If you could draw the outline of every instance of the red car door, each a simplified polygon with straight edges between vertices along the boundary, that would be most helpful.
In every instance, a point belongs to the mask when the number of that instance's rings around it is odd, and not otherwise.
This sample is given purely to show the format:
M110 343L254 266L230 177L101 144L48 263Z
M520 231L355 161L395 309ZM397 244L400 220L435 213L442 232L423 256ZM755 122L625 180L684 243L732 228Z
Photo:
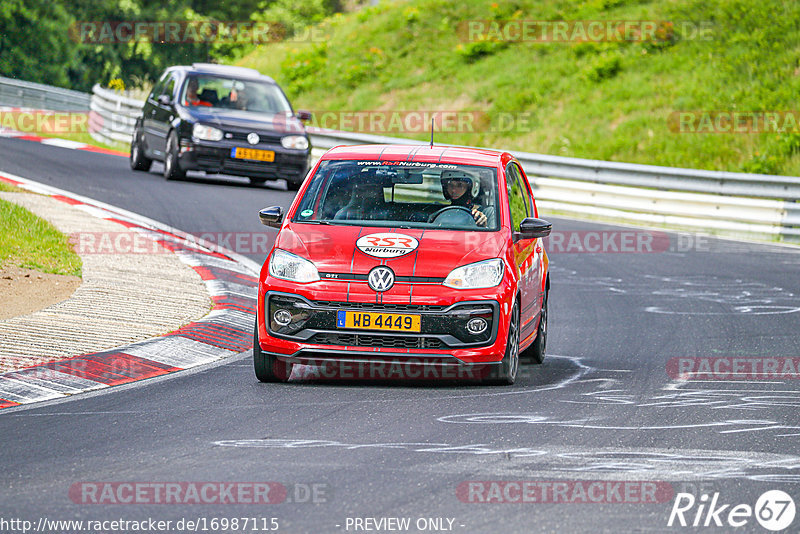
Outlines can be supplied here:
M540 281L541 277L538 247L540 248L538 239L523 239L518 235L520 222L527 217L534 217L530 191L527 180L516 162L512 161L506 167L506 182L509 204L513 243L512 248L515 266L519 279L520 307L520 344L524 345L527 339L536 332L536 320L541 304L541 294Z

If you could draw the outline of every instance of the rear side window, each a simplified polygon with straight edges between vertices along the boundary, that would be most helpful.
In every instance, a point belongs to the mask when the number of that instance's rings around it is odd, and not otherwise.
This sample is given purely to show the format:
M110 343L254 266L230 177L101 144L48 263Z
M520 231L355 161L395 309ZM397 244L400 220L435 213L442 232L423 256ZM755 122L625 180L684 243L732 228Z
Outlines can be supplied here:
M512 229L515 231L519 230L519 226L522 220L529 216L529 207L530 203L526 196L527 190L522 186L520 173L514 164L510 163L506 169L506 183L509 201L509 207Z

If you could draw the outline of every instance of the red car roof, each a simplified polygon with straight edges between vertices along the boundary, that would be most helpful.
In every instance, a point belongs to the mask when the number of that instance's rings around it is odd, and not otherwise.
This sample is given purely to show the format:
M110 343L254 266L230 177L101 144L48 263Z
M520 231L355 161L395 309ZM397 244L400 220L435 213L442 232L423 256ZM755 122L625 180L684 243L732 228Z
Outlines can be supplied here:
M377 161L442 162L486 166L495 166L506 163L511 158L511 154L485 149L463 147L433 146L432 148L428 145L358 145L356 146L340 146L330 149L321 159L325 160L334 159L351 159Z

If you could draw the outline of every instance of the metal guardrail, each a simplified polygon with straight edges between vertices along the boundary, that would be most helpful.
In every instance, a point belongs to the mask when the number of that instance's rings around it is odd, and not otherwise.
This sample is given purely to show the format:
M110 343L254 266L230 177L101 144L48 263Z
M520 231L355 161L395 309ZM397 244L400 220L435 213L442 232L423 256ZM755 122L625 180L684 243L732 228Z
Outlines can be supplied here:
M522 165L533 186L538 205L544 212L551 211L581 218L588 217L673 228L709 231L726 235L793 241L800 241L800 178L665 167L561 157L514 151L515 155ZM110 140L129 143L135 118L140 115L143 103L94 86L91 107L103 121L98 133L99 140ZM428 144L421 141L365 134L308 128L316 157L333 146L360 144Z
M0 77L0 105L5 106L56 111L85 111L89 110L91 94L10 78Z
M105 89L95 84L92 90L90 108L92 112L89 119L90 135L97 141L112 145L118 143L130 145L133 129L137 118L141 116L141 112L144 102L129 98L116 92Z

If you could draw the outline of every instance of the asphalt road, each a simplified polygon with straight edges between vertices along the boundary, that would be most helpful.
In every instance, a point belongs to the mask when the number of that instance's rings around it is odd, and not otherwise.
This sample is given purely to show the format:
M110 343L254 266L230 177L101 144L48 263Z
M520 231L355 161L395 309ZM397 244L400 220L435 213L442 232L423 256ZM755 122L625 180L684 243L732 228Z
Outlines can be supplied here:
M377 525L355 519L410 518L408 531L501 532L611 532L696 530L667 525L678 493L693 493L698 502L683 514L690 526L702 503L701 526L715 492L723 525L711 531L731 531L727 514L738 503L753 506L765 490L780 490L800 499L800 383L797 379L684 380L670 372L688 358L727 358L729 364L800 356L800 254L790 249L669 235L670 249L649 253L568 253L553 250L549 356L542 366L526 366L514 387L486 387L446 383L349 382L296 379L290 384L258 384L247 352L225 364L60 402L0 412L0 531L15 531L1 520L128 520L170 520L174 532L180 519L198 521L213 533L212 518L241 518L233 532L254 531L242 519L258 518L258 532L272 525L263 518L276 518L280 532L353 532ZM129 172L126 159L1 139L0 169L128 209L190 232L264 232L255 215L259 208L292 201L282 186L251 188L232 178L166 182L160 175ZM288 499L276 504L109 504L86 504L101 482L278 482L288 489ZM527 481L532 495L559 502L498 503L508 485L468 485L469 481ZM584 238L587 232L622 233L625 229L553 218L555 230ZM645 502L622 489L657 488ZM767 532L753 516L738 531ZM589 489L605 503L582 503L580 489ZM779 359L781 367L797 362ZM248 253L259 262L264 254ZM506 498L520 494L509 489Z

